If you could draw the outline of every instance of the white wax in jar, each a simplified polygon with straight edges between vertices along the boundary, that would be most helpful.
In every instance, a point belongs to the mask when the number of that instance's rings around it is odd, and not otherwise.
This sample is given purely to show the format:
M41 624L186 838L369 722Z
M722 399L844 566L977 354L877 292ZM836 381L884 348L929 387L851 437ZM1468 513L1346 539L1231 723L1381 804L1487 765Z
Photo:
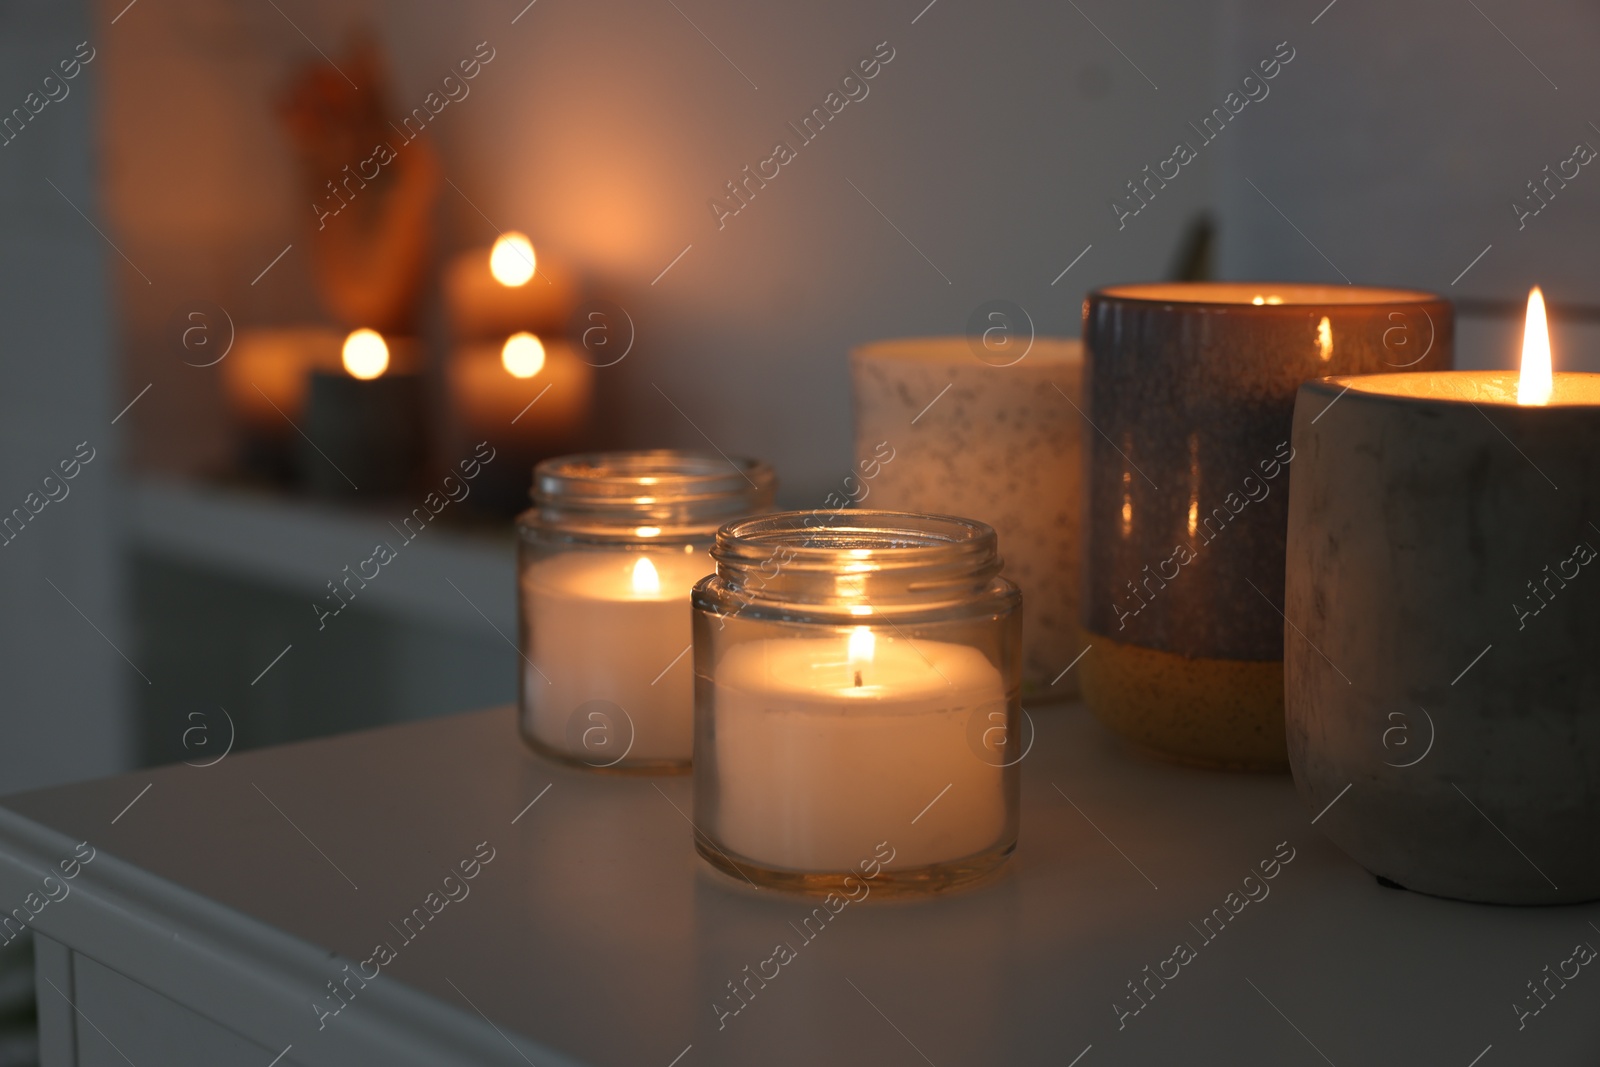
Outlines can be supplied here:
M715 834L731 852L771 868L824 872L850 870L872 855L876 843L887 840L897 852L893 868L918 867L962 858L996 845L1005 827L1005 801L1000 754L974 746L986 728L1005 723L1006 693L1001 673L978 649L946 642L901 639L860 629L830 638L761 639L732 646L714 668L713 728L718 789Z
M693 585L715 568L707 553L691 547L656 551L576 550L553 555L528 566L522 577L522 607L531 642L524 665L527 729L545 746L597 767L620 761L689 761L693 746L693 687L690 597ZM578 711L590 701L611 702L627 713L623 717L601 705Z

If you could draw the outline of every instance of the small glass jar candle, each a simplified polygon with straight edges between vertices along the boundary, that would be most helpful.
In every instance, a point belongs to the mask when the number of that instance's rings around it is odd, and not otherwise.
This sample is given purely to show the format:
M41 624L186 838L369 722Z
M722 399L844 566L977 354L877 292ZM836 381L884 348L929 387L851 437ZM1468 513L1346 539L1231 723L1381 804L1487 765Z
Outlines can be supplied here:
M776 480L770 467L759 461L658 450L565 456L540 463L534 471L534 506L517 519L520 641L520 717L523 736L535 750L552 758L595 769L658 771L686 770L692 753L694 692L688 657L691 641L689 598L693 585L713 569L709 551L718 527L729 520L770 509Z
M720 530L712 553L717 569L694 590L696 845L703 857L725 873L770 887L828 894L865 882L876 892L935 891L974 880L997 868L1015 847L1018 827L1021 593L1003 577L994 529L968 519L865 510L778 513L731 523Z

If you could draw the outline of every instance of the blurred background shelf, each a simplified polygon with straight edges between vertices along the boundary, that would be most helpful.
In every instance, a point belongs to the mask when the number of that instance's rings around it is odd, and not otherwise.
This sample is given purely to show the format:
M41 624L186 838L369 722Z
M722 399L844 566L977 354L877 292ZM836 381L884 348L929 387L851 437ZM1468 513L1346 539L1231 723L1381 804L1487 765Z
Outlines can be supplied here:
M509 525L451 526L449 509L407 544L392 527L407 513L404 502L367 511L336 507L251 489L138 477L128 490L129 596L137 636L129 652L138 711L140 757L144 762L206 761L234 737L236 750L453 712L514 699L516 678L514 545ZM343 611L320 620L315 605L332 606L327 585L370 556L379 541L394 547L398 555L361 589Z
M490 525L465 529L449 526L453 504L408 544L395 528L408 513L405 502L365 512L260 491L200 484L172 479L143 478L132 481L130 508L132 542L138 553L184 561L189 565L303 594L308 602L328 603L328 584L369 556L380 541L394 547L399 557L361 590L352 606L433 623L478 630L490 623L509 634L515 625L514 544L509 522L501 532Z

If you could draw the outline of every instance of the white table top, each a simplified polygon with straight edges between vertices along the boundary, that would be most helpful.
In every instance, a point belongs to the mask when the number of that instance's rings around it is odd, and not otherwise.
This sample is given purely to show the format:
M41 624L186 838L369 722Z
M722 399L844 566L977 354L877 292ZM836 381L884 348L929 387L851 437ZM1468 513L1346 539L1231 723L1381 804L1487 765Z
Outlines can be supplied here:
M1038 740L1025 761L1022 843L1000 877L965 894L907 903L871 899L846 907L809 943L796 930L817 901L751 889L713 874L692 852L689 779L608 777L556 767L525 750L506 708L231 756L208 768L179 766L8 798L0 814L0 901L19 904L46 867L84 838L100 850L65 900L37 916L38 929L271 1048L294 1044L284 1064L423 1063L648 1065L877 1063L915 1065L1227 1063L1238 1064L1600 1063L1600 979L1583 972L1520 1029L1513 1003L1584 941L1600 945L1600 906L1518 909L1461 904L1385 888L1321 838L1285 776L1223 775L1159 763L1131 751L1076 705L1034 712ZM495 850L462 900L446 905L411 943L392 928L484 840ZM392 963L319 1031L313 1000L381 941L400 946ZM1196 929L1283 841L1295 857L1208 943ZM796 956L719 1030L717 1004L782 941ZM1136 1015L1128 984L1147 974L1179 970ZM1182 942L1195 952L1186 965L1162 964Z

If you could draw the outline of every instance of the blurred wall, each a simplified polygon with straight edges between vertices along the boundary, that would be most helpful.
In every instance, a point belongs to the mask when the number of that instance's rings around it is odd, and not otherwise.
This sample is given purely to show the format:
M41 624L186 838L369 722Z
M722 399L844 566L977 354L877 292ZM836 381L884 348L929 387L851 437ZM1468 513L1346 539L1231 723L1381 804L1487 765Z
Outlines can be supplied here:
M1426 0L1400 5L1370 0L1284 4L1238 0L1221 69L1241 75L1277 41L1290 40L1298 55L1265 102L1247 109L1217 172L1217 201L1222 217L1222 268L1229 276L1379 282L1434 289L1460 301L1519 301L1538 283L1553 304L1600 305L1593 237L1600 228L1600 160L1564 168L1577 177L1540 187L1549 199L1534 215L1519 213L1541 204L1527 187L1568 162L1579 142L1600 150L1599 70L1592 59L1600 45L1600 8L1573 0L1552 0L1532 8L1500 0ZM1490 316L1468 303L1460 316L1459 367L1511 367L1520 353L1521 308ZM1552 324L1557 369L1600 370L1600 328L1557 316Z
M845 351L863 340L903 334L960 332L977 304L1001 296L1024 306L1042 333L1078 334L1081 293L1092 284L1166 273L1183 229L1210 200L1211 156L1196 161L1149 215L1119 230L1109 199L1161 151L1182 102L1209 98L1219 38L1218 2L963 5L956 2L740 4L716 0L606 0L589 4L487 0L459 4L167 0L135 6L118 24L128 37L105 63L114 85L103 130L115 220L131 254L157 267L158 292L126 309L135 372L170 385L139 411L141 464L201 470L225 455L213 377L172 357L169 318L184 300L214 299L243 324L316 315L304 258L314 212L293 195L283 139L269 108L290 72L319 49L337 59L347 31L365 21L377 30L392 56L396 112L409 111L482 41L495 51L465 99L449 105L431 125L450 180L441 209L447 250L486 244L497 228L525 228L541 249L575 262L631 312L639 340L627 360L608 371L614 443L694 446L760 454L777 464L789 502L816 505L851 463ZM791 130L885 41L894 56L810 144ZM719 219L707 204L783 139L797 154L735 217ZM256 285L250 281L288 244L296 246Z
M87 5L61 0L21 0L0 6L0 111L10 122L0 126L0 439L0 541L0 676L3 681L4 736L0 738L0 793L109 773L130 760L129 688L147 683L117 649L129 647L121 620L122 574L118 553L118 438L125 425L112 420L143 386L113 371L107 274L124 269L141 288L145 283L95 227L110 233L93 164L97 153L91 131L98 115L108 42L91 24Z
M1470 298L1518 299L1538 279L1555 302L1592 302L1583 234L1600 219L1591 166L1520 227L1511 203L1585 139L1600 146L1586 106L1599 75L1585 57L1600 40L1600 12L1570 0L1529 17L1513 4L1355 0L1283 6L1255 0L1065 4L735 4L714 0L606 0L587 4L486 0L454 4L215 0L168 0L127 9L97 71L111 84L102 125L110 214L123 247L157 281L153 288L116 262L114 280L139 299L122 301L133 375L163 384L134 414L138 463L188 471L221 465L227 452L214 372L184 366L173 356L173 316L198 298L216 300L241 324L321 317L305 271L314 212L293 193L284 139L270 108L292 70L321 52L337 58L352 27L371 26L390 52L396 115L418 104L483 41L496 57L430 127L450 178L440 210L445 251L485 244L498 228L520 227L610 289L635 318L639 340L628 360L606 372L614 443L704 446L759 453L777 463L791 503L817 502L848 464L845 349L868 338L961 330L977 303L1004 296L1028 308L1041 332L1076 335L1081 292L1096 284L1165 274L1184 226L1202 209L1219 214L1224 275L1408 283ZM790 130L884 41L895 56L813 142L802 145ZM1209 144L1192 131L1286 41L1295 58ZM736 215L719 220L709 203L784 139L798 155ZM1168 184L1146 179L1187 138L1199 156ZM1463 328L1467 364L1497 358L1501 339ZM1128 181L1155 195L1137 214L1119 219L1113 197L1132 204ZM102 26L126 0L102 0Z

